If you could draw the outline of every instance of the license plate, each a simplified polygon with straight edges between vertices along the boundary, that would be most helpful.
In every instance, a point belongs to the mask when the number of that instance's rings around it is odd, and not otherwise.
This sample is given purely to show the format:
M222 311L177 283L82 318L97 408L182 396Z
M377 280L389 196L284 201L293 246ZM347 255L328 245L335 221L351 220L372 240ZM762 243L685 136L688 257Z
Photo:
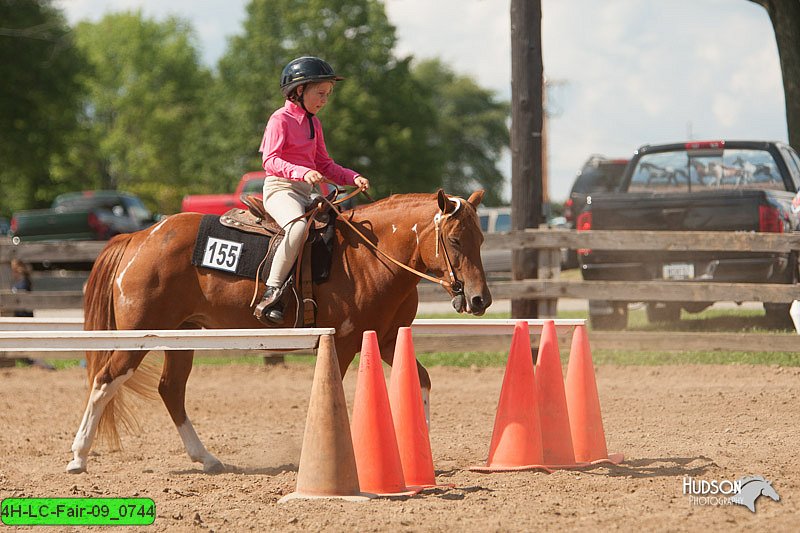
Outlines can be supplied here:
M694 279L694 265L687 263L674 263L670 264L664 264L662 267L662 271L663 279L670 280L685 280Z

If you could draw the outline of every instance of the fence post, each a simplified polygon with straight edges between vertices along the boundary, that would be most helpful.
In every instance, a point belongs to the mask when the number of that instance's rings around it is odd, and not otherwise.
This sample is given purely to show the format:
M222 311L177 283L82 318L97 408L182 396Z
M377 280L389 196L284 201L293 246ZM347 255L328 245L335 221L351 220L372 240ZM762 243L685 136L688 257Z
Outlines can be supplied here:
M560 276L561 250L558 248L547 248L539 250L538 257L538 279L547 280L558 280ZM537 301L538 311L538 318L555 318L557 315L557 299L541 299Z

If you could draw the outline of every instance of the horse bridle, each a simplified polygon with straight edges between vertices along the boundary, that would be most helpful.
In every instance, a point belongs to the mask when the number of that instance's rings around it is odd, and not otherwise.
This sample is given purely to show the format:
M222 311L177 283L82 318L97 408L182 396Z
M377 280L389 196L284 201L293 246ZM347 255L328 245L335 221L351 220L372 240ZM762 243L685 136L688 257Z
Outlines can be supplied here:
M436 235L435 252L437 258L440 244L442 249L450 281L434 277L419 271L393 258L381 250L356 228L347 218L343 216L337 205L361 192L366 192L361 189L357 189L343 198L332 202L323 195L322 199L334 210L342 221L347 225L370 247L389 261L423 279L439 284L447 290L455 297L464 295L464 285L457 277L445 245L442 227L444 220L456 213L461 206L461 199L455 197L456 208L448 213L438 212L434 218L434 223ZM326 180L330 184L338 190L337 184Z

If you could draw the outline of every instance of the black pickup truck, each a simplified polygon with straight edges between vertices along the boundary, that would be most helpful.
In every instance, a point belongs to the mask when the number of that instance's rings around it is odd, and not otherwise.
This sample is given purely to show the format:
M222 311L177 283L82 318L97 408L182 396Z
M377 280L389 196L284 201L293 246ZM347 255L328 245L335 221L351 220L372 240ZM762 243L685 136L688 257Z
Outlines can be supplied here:
M787 232L800 230L800 158L789 145L778 142L750 141L705 141L676 144L645 145L635 153L623 176L617 191L592 195L575 224L579 230L634 230ZM753 252L606 251L584 250L578 255L584 280L642 281L655 280L698 280L716 282L794 283L798 281L798 259L796 254ZM610 299L589 301L590 322L596 329L623 329L627 324L629 302ZM714 302L647 302L647 318L653 322L679 321L681 309L691 312L700 312ZM789 305L764 303L768 320L774 324L790 326Z

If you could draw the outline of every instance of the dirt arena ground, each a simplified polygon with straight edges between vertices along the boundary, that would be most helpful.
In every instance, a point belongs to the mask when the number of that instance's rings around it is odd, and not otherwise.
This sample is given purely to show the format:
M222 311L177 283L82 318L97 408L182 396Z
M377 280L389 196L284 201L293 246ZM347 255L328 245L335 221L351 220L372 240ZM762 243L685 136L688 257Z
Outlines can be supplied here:
M153 525L124 531L528 531L546 528L561 530L730 531L758 530L796 531L800 497L798 368L739 366L598 367L597 374L609 451L625 453L623 465L576 472L479 474L466 469L486 460L503 369L432 367L433 395L431 441L438 481L455 487L430 490L413 497L373 500L362 504L333 501L295 501L278 505L277 500L294 489L313 371L311 365L293 364L271 368L245 365L196 367L189 382L187 404L192 421L208 449L229 466L226 473L210 476L190 462L163 405L157 402L143 410L147 434L124 437L124 449L115 453L99 448L89 461L89 474L69 475L63 470L71 457L70 447L84 408L86 381L83 368L50 372L36 368L0 368L0 497L151 497L157 504L157 517ZM746 475L762 475L771 481L782 500L758 499L755 514L742 506L697 506L683 493L682 480L735 480ZM351 370L345 380L345 394L352 403L356 372Z

